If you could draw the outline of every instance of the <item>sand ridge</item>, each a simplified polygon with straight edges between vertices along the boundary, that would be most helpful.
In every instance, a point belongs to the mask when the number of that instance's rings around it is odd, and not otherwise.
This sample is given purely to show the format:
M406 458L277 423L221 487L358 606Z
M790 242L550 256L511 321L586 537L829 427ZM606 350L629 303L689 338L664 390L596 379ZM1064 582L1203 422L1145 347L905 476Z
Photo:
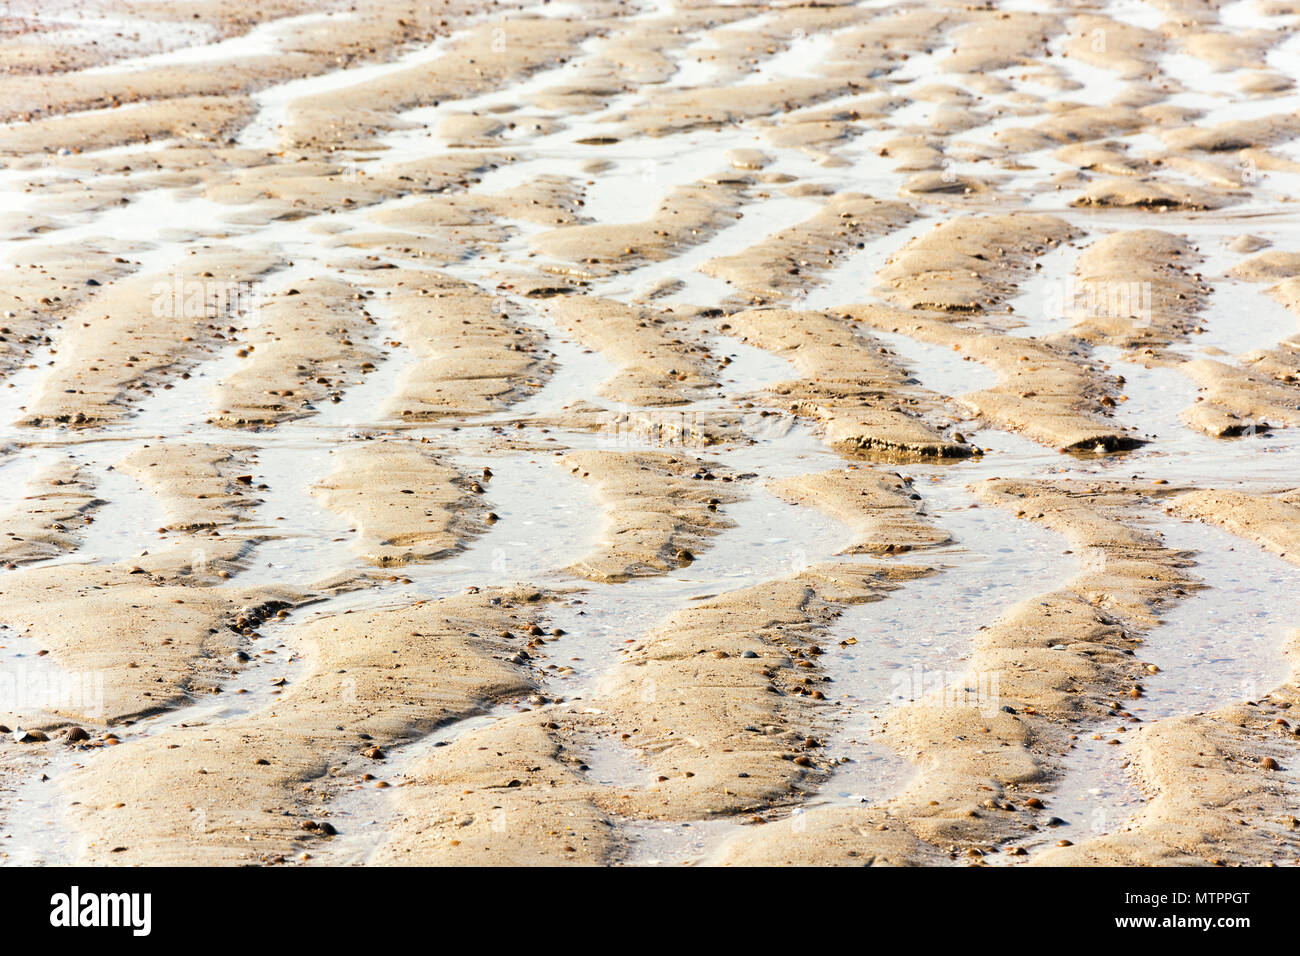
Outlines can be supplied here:
M131 3L107 0L81 30L28 3L0 30L0 479L0 673L20 692L0 700L0 861L293 865L1282 863L1296 860L1294 681L1290 574L1296 563L1300 277L1294 199L1300 171L1293 5L1063 3L720 5L709 0L439 3ZM1173 634L1240 675L1269 675L1269 686L1191 707L1195 678L1147 659ZM1208 607L1259 613L1206 635L1191 618ZM1089 829L1087 792L1133 792ZM36 829L22 826L46 782L61 795ZM936 680L896 694L919 671Z

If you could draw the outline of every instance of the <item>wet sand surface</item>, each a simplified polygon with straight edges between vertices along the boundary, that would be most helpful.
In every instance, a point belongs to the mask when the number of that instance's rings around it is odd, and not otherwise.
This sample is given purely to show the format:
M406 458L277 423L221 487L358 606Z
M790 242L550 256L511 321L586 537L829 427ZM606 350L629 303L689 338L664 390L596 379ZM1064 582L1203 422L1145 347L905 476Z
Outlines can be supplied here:
M1300 209L1300 7L1271 0L916 3L499 2L50 3L10 3L0 51L0 862L12 864L1294 865L1300 861Z

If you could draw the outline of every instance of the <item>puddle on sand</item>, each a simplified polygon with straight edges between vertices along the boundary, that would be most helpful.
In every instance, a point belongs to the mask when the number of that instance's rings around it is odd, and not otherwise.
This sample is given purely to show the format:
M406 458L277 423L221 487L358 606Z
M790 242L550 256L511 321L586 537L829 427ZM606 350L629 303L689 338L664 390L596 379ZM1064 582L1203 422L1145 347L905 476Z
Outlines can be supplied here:
M877 274L892 258L912 241L934 228L937 220L922 215L912 222L878 237L867 240L861 250L856 250L841 260L831 269L817 276L820 281L811 284L800 304L804 308L818 310L833 310L839 307L875 301L873 294ZM874 329L867 329L868 334L875 335ZM871 157L865 157L862 162L871 162Z
M56 445L43 446L37 445L14 450L6 457L0 456L0 534L8 538L8 533L4 530L6 521L12 516L25 511L32 499L52 492L57 493L59 488L49 484L48 479L67 462L77 463L76 456ZM91 510L82 510L86 514L93 514Z
M679 865L695 865L707 859L735 829L736 823L731 818L677 823L668 823L660 821L627 821L619 824L619 832L625 842L614 862L618 864L642 866Z
M1147 634L1136 655L1142 662L1158 666L1161 670L1143 680L1144 696L1125 708L1138 722L1118 716L1083 730L1060 758L1063 771L1046 799L1051 814L1063 822L1047 829L1019 843L1033 853L1066 839L1076 843L1120 828L1146 802L1128 768L1127 748L1116 745L1151 722L1178 715L1210 711L1237 701L1254 700L1285 679L1288 664L1281 655L1287 632L1294 626L1294 595L1300 592L1300 570L1253 544L1201 522L1168 519L1156 524L1167 548L1195 552L1193 573L1209 586L1182 599Z
M309 587L333 570L342 571L359 567L359 560L349 546L353 536L353 525L342 516L323 507L311 489L335 470L330 444L310 441L279 441L259 452L252 468L256 480L269 486L258 491L260 502L244 526L247 531L268 536L253 553L249 568L231 580L246 587L258 580L286 586Z
M550 624L567 632L544 647L547 660L566 673L551 673L547 690L575 701L592 696L625 648L666 622L672 614L694 603L767 581L793 575L810 565L835 560L837 551L851 543L844 531L819 513L784 503L760 487L751 487L750 498L726 507L722 513L735 524L712 537L693 562L658 576L635 579L622 584L596 584L584 581L572 582L583 591L548 609ZM632 752L620 745L617 750Z
M881 601L847 608L828 633L820 663L832 678L831 693L848 712L838 716L840 727L826 740L827 752L850 758L804 807L879 802L900 790L912 773L911 763L871 739L873 713L905 699L930 691L935 679L946 685L958 677L971 633L1011 604L1056 586L1071 576L1074 566L1057 535L989 506L969 510L969 495L956 486L936 492L932 511L937 523L959 541L952 547L901 555L900 563L943 566L938 576L910 582ZM627 841L622 862L640 864L694 862L706 856L740 825L735 819L696 821L689 826L651 821L623 822L619 826ZM584 755L593 780L609 786L642 786L653 779L652 771L617 740L601 739ZM798 540L761 542L785 548L774 567L788 569L805 564L836 559L836 552L852 543L852 536L823 517L826 527L804 527ZM773 567L755 567L750 546L705 552L696 564L714 558L713 579L758 573L760 580L776 577ZM795 524L760 498L753 507L781 531L807 524L820 513L806 508ZM612 607L613 615L599 625L618 646L618 634L639 638L642 628L623 626L627 618L620 607ZM750 519L738 526L752 543L758 537ZM846 648L837 645L850 635L858 642ZM1027 563L1023 567L1007 559L1013 553ZM743 555L742 560L728 564L726 554ZM660 592L667 581L646 582ZM918 682L917 666L930 668Z
M475 465L490 459L494 474L484 485L485 505L498 515L498 521L485 525L482 533L468 542L462 552L436 561L404 564L385 570L401 580L386 584L379 595L364 589L332 600L331 607L339 610L395 606L452 596L472 587L505 586L524 584L539 587L570 587L576 583L563 569L595 550L602 516L592 497L590 485L569 473L545 453L483 459L466 457L452 463L462 470L472 472Z
M731 284L698 271L710 259L742 254L762 238L805 221L818 211L818 205L805 199L781 197L762 201L748 201L739 207L736 220L700 242L682 250L672 258L650 263L592 284L593 294L622 299L633 298L663 281L676 281L683 285L658 300L666 304L693 304L726 300L738 292ZM742 138L732 143L717 143L709 147L723 153L733 147L746 147L752 145ZM720 160L716 167L694 165L694 170L726 167Z
M735 524L712 538L709 548L687 567L673 571L667 579L695 588L727 591L798 573L810 565L833 560L840 550L852 545L852 535L843 527L819 512L783 502L761 486L752 486L747 499L725 507L724 515Z
M64 771L81 766L87 754L70 748L56 738L50 742L21 745L31 750L6 755L6 789L0 792L0 866L68 865L76 861L77 837L63 825L68 803L57 782ZM61 705L93 713L103 704L102 674L69 672L50 657L38 655L39 647L5 627L0 627L0 714L14 714L14 729L47 725Z
M1200 522L1171 520L1158 526L1168 548L1195 551L1193 573L1209 586L1188 596L1161 617L1160 624L1148 631L1136 656L1161 670L1144 681L1145 696L1127 709L1147 722L1180 714L1210 711L1235 701L1256 699L1286 679L1287 665L1282 653L1288 631L1295 626L1296 595L1300 595L1300 569L1254 544L1218 528Z
M512 405L500 415L483 419L484 424L493 420L514 421L557 413L576 403L594 401L614 414L627 411L632 407L599 394L600 386L618 373L618 366L603 357L600 353L568 339L551 337L546 344L556 366L555 371L537 392Z
M881 601L850 607L837 622L819 663L832 680L828 694L842 707L837 728L825 741L828 754L847 759L808 805L878 803L898 792L912 774L911 763L871 738L887 710L950 688L965 687L977 695L971 705L998 708L996 676L971 674L965 664L972 635L1019 602L1062 586L1077 569L1060 536L1036 524L1017 519L1009 511L983 504L971 509L972 498L955 483L928 490L927 510L935 524L953 536L953 545L900 555L896 562L937 568L933 575L908 582Z
M614 412L627 411L632 407L599 394L601 385L618 373L619 367L600 352L581 345L554 321L548 308L512 300L520 307L515 315L523 323L538 329L546 336L545 349L551 353L553 370L540 389L512 404L503 412L474 420L476 424L486 424L495 421L516 421L557 412L579 401L595 403Z
M724 514L737 523L713 538L692 564L663 575L615 585L575 582L585 590L547 608L548 625L564 630L564 635L549 640L538 656L544 667L543 695L563 695L560 706L576 707L599 691L601 680L615 667L621 652L691 602L794 573L809 565L836 559L837 552L852 543L852 535L819 513L781 502L761 487L753 487L749 499L727 507ZM618 862L650 864L668 860L680 862L702 858L735 823L728 821L708 821L685 824L619 820L618 827L627 839ZM653 784L655 775L634 749L609 736L594 739L582 755L592 781L608 786L641 787Z
M1300 429L1281 429L1238 438L1214 438L1183 423L1181 413L1195 403L1197 389L1193 381L1176 367L1144 365L1121 360L1116 349L1096 348L1096 357L1110 364L1109 373L1126 377L1122 389L1128 400L1120 404L1115 416L1118 425L1135 428L1149 443L1137 449L1106 460L1115 463L1110 475L1124 480L1136 473L1162 477L1170 481L1224 487L1241 482L1251 487L1262 483L1291 485L1300 471Z
M74 672L67 670L41 648L38 642L4 625L0 625L0 714L13 715L6 718L5 723L12 723L14 732L23 727L39 727L51 721L59 709L71 709L91 715L103 712L103 680L101 672Z
M58 784L58 773L53 764L39 761L24 766L11 794L0 796L0 806L4 813L4 821L0 825L0 866L64 866L74 864L79 856L79 835L63 826L69 802ZM74 770L84 764L62 753L56 761Z
M383 781L390 785L379 789L376 781L358 780L329 799L316 815L329 819L339 832L318 855L317 863L328 865L367 865L378 850L388 842L390 831L400 817L401 788L413 783L424 759L436 749L448 745L465 735L493 723L511 711L509 707L497 707L488 712L456 720L407 745L389 748L383 766Z
M1228 251L1221 243L1202 242L1203 273L1210 277L1211 290L1206 305L1197 316L1200 333L1191 337L1189 354L1211 352L1206 357L1236 365L1233 357L1256 350L1274 348L1282 341L1300 339L1300 317L1266 292L1273 282L1251 283L1222 278L1223 274L1246 257Z
M1108 743L1115 735L1103 732L1100 740L1091 739L1094 732L1079 735L1061 759L1063 771L1044 800L1048 813L1044 820L1055 819L1059 825L1044 827L1015 843L1028 851L1028 855L1014 858L999 854L985 858L992 863L1021 863L1032 860L1037 853L1055 846L1063 838L1078 843L1117 830L1144 805L1145 800L1132 778L1122 748Z
M212 726L264 711L272 712L284 686L291 687L309 667L309 660L292 644L290 627L303 619L376 604L376 595L363 591L346 593L315 603L284 620L263 625L249 649L254 659L223 685L221 693L195 699L193 703L116 729L128 747L132 739L178 728ZM558 507L579 519L570 523L576 540L568 544L569 552L584 553L591 545L591 524L581 519L594 511L588 505L573 507L573 500L557 499L554 493L542 494L537 482L569 481L578 492L586 486L544 461L530 463L538 468L502 467L501 459L492 459L499 470L491 483L508 492L502 497L520 508L512 535L523 538L531 535L551 542L550 550L538 541L515 541L532 554L556 556L555 531L560 522L546 509ZM74 751L58 756L44 768L50 779L33 778L23 783L12 802L23 807L24 830L22 840L4 845L15 861L73 863L76 837L66 826L66 803L58 784L60 777L93 759L93 752ZM501 549L483 547L484 538L472 543L459 569L446 562L404 566L401 571L415 581L407 587L406 601L446 596L463 590L472 576L478 584L500 582ZM414 766L422 747L437 746L437 735L394 750L395 758L409 751L409 760L390 760L385 767ZM445 734L457 734L478 725L460 720L446 728ZM384 591L382 601L396 603L404 600L399 588ZM355 803L357 813L364 814L367 801L357 798L341 804L345 812ZM520 565L521 580L530 580L536 570L534 558L529 566ZM379 830L367 853L377 846L385 831ZM319 567L308 561L303 567L319 575ZM512 509L503 503L499 508L507 520ZM285 465L286 456L278 456L277 465Z
M290 637L293 628L303 626L322 613L329 613L327 599L312 606L299 607L289 618L271 620L260 624L246 649L251 659L221 685L220 693L205 694L186 705L129 725L127 731L134 738L148 736L179 728L208 726L263 712L273 713L279 700L309 669L310 659L295 648Z
M731 359L720 374L720 380L732 396L758 392L780 383L799 379L800 375L796 368L786 359L770 351L754 347L731 336L714 335L708 345L713 355Z
M1071 297L1086 291L1071 272L1082 251L1066 242L1042 255L1036 262L1037 268L1019 283L1019 294L1007 301L1016 316L1025 323L1022 327L1010 329L1008 334L1018 337L1047 338L1056 334L1069 331L1076 318L1069 306Z
M903 368L924 388L939 395L955 397L992 387L998 382L998 375L992 369L950 348L921 342L906 335L872 329L870 334L893 352L893 360Z
M109 445L113 465L100 461L94 469L94 495L106 502L94 511L93 520L80 529L80 545L75 550L41 563L44 567L60 564L110 564L135 558L168 547L168 539L158 531L169 520L157 494L118 466L124 457L119 446Z
M257 109L256 115L242 130L236 141L237 145L245 148L273 150L279 147L281 130L289 120L290 112L295 101L325 94L375 80L415 67L430 63L444 56L449 45L449 37L439 37L431 42L400 56L392 62L368 64L336 70L279 84L253 94L253 102Z
M5 814L0 829L0 865L72 865L78 862L86 837L68 824L69 799L63 785L68 776L94 763L98 748L72 748L57 739L31 754L32 766L18 782L11 795L0 798L0 810ZM264 623L249 650L254 657L222 685L221 693L192 698L192 702L153 716L112 726L125 747L142 738L185 727L202 727L273 709L285 686L291 686L305 668L305 662L281 638L292 618ZM85 695L102 692L102 675L87 674L84 678L63 670L47 658L31 658L23 663L22 656L0 646L0 677L6 681L20 668L32 668L42 679L37 683L28 676L18 687L37 688L40 694L58 694L49 701L85 699ZM0 712L7 704L0 693Z
M361 381L345 390L339 401L322 400L312 416L297 423L306 430L337 428L348 430L391 426L398 420L402 409L395 407L404 391L403 385L419 367L419 357L413 349L392 342L402 341L394 320L394 311L383 296L372 296L365 299L365 311L377 324L370 336L370 344L378 350L375 369L363 373ZM360 284L361 278L354 276L343 276Z
M560 570L587 554L595 545L599 532L599 509L595 506L591 486L566 470L553 455L539 453L492 459L494 475L485 485L485 501L499 517L463 554L437 564L438 578L452 576L466 586L470 584L540 582L557 573L566 578ZM460 463L467 472L481 459L465 457ZM417 576L419 570L408 567L408 575Z

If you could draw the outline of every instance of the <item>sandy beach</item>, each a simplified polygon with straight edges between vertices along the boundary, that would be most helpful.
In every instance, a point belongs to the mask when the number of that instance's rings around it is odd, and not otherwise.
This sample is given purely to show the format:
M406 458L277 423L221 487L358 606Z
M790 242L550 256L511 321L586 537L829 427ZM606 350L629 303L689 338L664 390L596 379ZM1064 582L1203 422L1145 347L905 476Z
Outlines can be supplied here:
M535 865L1262 866L1300 865L1300 0L1081 0L722 2L699 0L11 0L0 27L0 865L282 866Z

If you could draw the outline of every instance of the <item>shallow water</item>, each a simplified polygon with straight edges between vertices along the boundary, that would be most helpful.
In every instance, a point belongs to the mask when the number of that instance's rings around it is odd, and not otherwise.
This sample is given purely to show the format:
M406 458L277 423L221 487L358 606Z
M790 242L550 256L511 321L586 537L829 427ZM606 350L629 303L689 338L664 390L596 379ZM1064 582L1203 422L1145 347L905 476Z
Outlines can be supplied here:
M1054 190L1049 178L1067 169L1050 148L1002 155L1003 132L1042 121L1041 105L1064 100L1106 104L1127 90L1117 72L1063 56L1064 36L1052 39L1050 60L994 71L1010 92L950 70L955 38L945 34L852 93L784 111L787 123L882 92L904 104L889 117L855 122L829 150L773 147L765 118L655 136L636 135L624 121L666 94L722 82L745 86L822 75L841 30L772 34L733 77L710 59L731 31L774 30L775 11L762 11L676 41L665 52L678 69L664 84L626 84L598 109L541 108L539 95L607 72L607 35L584 40L566 58L496 90L399 112L369 150L339 150L326 157L347 175L479 149L448 144L439 127L450 114L490 111L518 124L490 148L508 159L464 188L488 196L551 174L581 183L584 221L616 225L644 221L674 189L722 172L751 177L729 222L665 258L588 282L580 291L624 302L728 308L739 298L731 286L700 271L711 258L734 255L816 214L825 195L853 190L892 200L917 169L899 169L881 147L903 133L933 134L947 168L991 182L989 197L913 197L916 219L813 272L787 306L828 311L873 301L877 274L908 242L960 213L1032 209L1062 216L1087 234L1042 256L996 318L1009 336L1069 336L1073 317L1054 307L1084 246L1113 230L1155 227L1186 235L1199 246L1211 295L1196 319L1204 331L1177 345L1167 366L1098 346L1089 359L1126 379L1116 421L1136 427L1151 443L1122 455L1072 458L975 421L961 427L987 453L959 463L890 465L913 477L927 514L953 543L887 560L935 568L877 602L847 608L829 631L822 663L837 701L826 751L841 761L827 782L795 809L881 802L905 787L915 770L874 734L889 708L964 681L971 636L1017 602L1061 586L1078 570L1058 535L975 500L968 487L986 477L1146 479L1265 492L1295 485L1300 447L1291 431L1220 441L1191 430L1181 419L1197 392L1176 361L1210 355L1226 361L1297 335L1297 319L1256 285L1224 278L1239 259L1225 244L1246 231L1295 248L1294 173L1267 170L1221 215L1073 209L1086 177ZM63 562L125 562L181 536L158 536L166 518L159 495L115 467L140 443L161 440L237 444L254 457L259 503L240 524L259 539L247 568L224 586L289 585L315 593L327 577L364 575L351 522L323 507L314 490L335 468L332 450L386 435L423 439L466 474L493 467L482 501L499 516L455 554L321 596L291 619L435 599L472 587L519 583L564 592L548 609L550 623L567 633L545 645L541 689L561 706L589 706L626 647L702 596L758 585L842 556L852 536L816 510L783 503L762 487L767 480L845 466L804 419L760 414L766 389L801 377L790 361L723 335L711 318L687 322L686 336L720 362L718 395L671 409L637 409L599 394L617 366L564 334L539 301L503 295L517 319L543 337L550 367L535 390L493 414L413 426L395 417L392 399L420 368L380 294L365 298L379 359L361 382L295 421L258 431L211 427L214 388L245 365L233 341L196 356L189 378L121 399L130 412L115 426L87 431L19 427L23 411L45 388L67 388L50 366L77 338L69 321L30 351L0 386L0 514L20 503L28 479L66 452L84 462L104 503ZM1146 638L1138 657L1160 667L1131 711L1147 722L1260 695L1284 675L1279 643L1299 581L1292 567L1224 531L1152 516L1169 547L1196 551L1194 572L1210 587L1181 601ZM368 286L359 251L337 246L367 232L422 233L377 223L371 215L430 200L428 192L310 218L258 221L256 210L212 202L190 185L158 185L149 172L125 173L130 202L83 213L63 205L37 239L0 243L5 268L60 243L84 243L140 261L140 272L178 270L195 247L277 250L294 263L254 282L260 296L321 274ZM730 522L683 568L617 585L585 582L570 571L607 533L591 487L551 460L566 448L678 449L756 476L742 484L746 499L721 510ZM1031 849L1116 829L1141 803L1116 748L1082 728L1048 803L1066 823L1026 843ZM297 102L436 62L457 41L457 34L254 91L255 117L234 135L235 145L274 153ZM276 706L278 675L294 681L311 666L288 625L265 627L255 658L215 694L131 727L129 737L196 722L214 726ZM125 58L84 75L139 74L173 64L215 64L282 51L292 30L332 15L310 14L266 23L225 41L201 24L144 30ZM51 748L44 782L25 777L11 805L30 826L28 838L0 842L9 862L76 860L78 839L65 825L57 778L95 753ZM1205 111L1199 125L1295 110L1296 93L1250 98L1173 44L1157 66L1179 91L1165 101ZM53 153L40 168L0 170L5 211L43 215L44 188L81 181L90 193L117 177L115 163L177 145L163 140L79 155L103 160L100 170L80 168ZM615 820L621 863L696 863L740 824L712 819L685 823ZM949 400L993 385L991 369L905 335L869 331L922 388ZM396 814L395 791L347 787L326 808L343 832L327 859L361 863L371 858ZM562 267L530 252L543 227L504 216L505 241L483 240L442 270L498 295L499 270ZM394 750L387 767L400 784L431 750L527 706L504 700ZM978 97L979 126L949 136L929 129L938 104L919 91L945 83ZM586 757L592 781L608 786L645 783L637 754L615 741L594 741ZM689 433L693 415L736 414L749 440L702 448ZM1134 0L1102 4L1115 19L1157 30L1167 14ZM1224 29L1280 28L1243 1L1220 10ZM17 674L34 659L23 638L0 632L3 673ZM562 412L584 402L608 412L603 430L565 427ZM1167 149L1152 127L1112 138L1139 155ZM728 151L756 147L772 159L762 172L730 170ZM1296 37L1267 52L1270 67L1296 76ZM671 5L646 4L607 32L672 15ZM581 17L580 3L537 3L525 15ZM107 21L86 15L68 26L99 32ZM377 251L381 264L409 267L413 261ZM1275 155L1298 158L1293 141L1273 147ZM610 162L598 173L578 168L588 158ZM1193 176L1164 171L1167 182L1198 183ZM641 427L680 421L684 432ZM1052 74L1080 85L1062 93ZM886 2L859 4L892 15ZM256 310L239 323L257 329Z
M1161 617L1161 625L1148 632L1138 653L1140 659L1161 669L1147 680L1145 696L1127 709L1148 721L1183 713L1207 712L1237 701L1257 699L1285 679L1288 670L1282 652L1287 634L1295 625L1295 598L1300 592L1300 569L1252 543L1239 540L1225 531L1196 521L1165 521L1158 527L1167 547L1195 552L1192 573L1209 587L1184 600Z

